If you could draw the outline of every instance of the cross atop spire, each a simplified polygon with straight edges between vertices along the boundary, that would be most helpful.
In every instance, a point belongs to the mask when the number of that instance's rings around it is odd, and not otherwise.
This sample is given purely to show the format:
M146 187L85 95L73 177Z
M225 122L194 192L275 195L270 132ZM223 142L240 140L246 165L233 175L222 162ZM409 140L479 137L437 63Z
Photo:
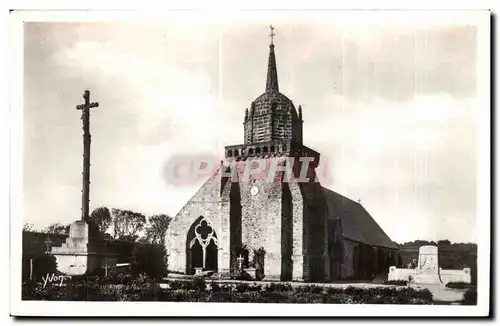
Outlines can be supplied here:
M271 37L270 51L269 56L268 66L268 70L266 82L266 92L279 92L277 72L275 55L274 50L273 37L275 36L274 32L274 28L271 24L270 28L271 30L270 38Z
M273 43L273 39L276 34L274 32L274 28L271 24L270 26L271 34L269 35L271 39L271 41L270 45L274 45Z

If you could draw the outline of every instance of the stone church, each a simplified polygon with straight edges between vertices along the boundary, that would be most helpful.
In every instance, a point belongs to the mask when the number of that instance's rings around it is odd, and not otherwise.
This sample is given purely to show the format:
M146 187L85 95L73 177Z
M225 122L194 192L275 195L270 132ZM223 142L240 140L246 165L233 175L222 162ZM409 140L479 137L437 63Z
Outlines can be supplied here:
M372 279L378 273L387 273L390 266L397 264L397 244L391 240L361 204L323 187L316 177L316 169L320 161L321 154L303 144L303 119L301 106L296 107L290 99L279 91L278 78L274 44L271 40L265 92L256 98L244 114L244 144L225 146L225 157L220 166L172 220L166 238L169 271L186 274L194 274L201 271L213 271L222 277L230 275L245 267L257 267L251 263L256 261L263 273L262 277L267 280L332 281L343 279ZM256 166L264 166L256 173L248 173Z

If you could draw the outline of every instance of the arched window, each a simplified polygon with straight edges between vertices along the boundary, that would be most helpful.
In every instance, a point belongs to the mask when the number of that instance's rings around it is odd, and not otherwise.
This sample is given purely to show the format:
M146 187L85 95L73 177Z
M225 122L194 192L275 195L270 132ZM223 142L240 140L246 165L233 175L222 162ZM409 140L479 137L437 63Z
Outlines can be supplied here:
M286 145L282 145L282 150L283 152L287 151L287 146Z
M245 149L242 149L241 151L241 155L244 156L245 154Z
M270 152L272 153L275 152L275 147L273 144L270 148Z
M254 152L252 147L251 149L250 147L249 151L249 155L253 155Z
M268 149L265 145L265 147L263 147L263 153L268 153Z
M236 149L234 153L235 158L236 157L239 156L239 151Z
M260 152L261 152L259 147L257 147L255 152L256 154L260 154Z
M232 150L228 150L227 155L228 157L232 157Z

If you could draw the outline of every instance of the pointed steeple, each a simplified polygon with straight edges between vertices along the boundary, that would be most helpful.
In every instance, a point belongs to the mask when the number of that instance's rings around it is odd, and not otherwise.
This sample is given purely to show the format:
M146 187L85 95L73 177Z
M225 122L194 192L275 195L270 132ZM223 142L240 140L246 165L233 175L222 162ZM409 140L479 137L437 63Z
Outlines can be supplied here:
M275 55L274 50L273 37L275 36L274 31L274 27L270 25L271 32L270 36L271 38L269 58L268 65L268 69L266 83L266 92L279 92L277 72Z

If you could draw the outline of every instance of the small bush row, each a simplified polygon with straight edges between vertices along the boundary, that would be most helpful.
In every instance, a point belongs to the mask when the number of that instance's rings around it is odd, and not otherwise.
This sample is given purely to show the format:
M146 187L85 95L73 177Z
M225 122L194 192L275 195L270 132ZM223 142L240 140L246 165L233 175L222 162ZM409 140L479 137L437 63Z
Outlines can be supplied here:
M385 281L384 284L389 285L403 286L407 286L408 285L408 281L404 280L400 280L394 281L394 280L392 281Z
M116 283L112 284L106 283L105 279L82 280L61 286L50 284L45 287L40 283L23 285L23 300L50 300L73 301L168 301L201 302L253 302L266 303L270 302L281 303L343 303L360 304L364 303L379 304L432 304L432 294L427 290L417 290L410 288L392 288L386 287L364 288L352 287L342 288L324 287L309 285L293 287L289 284L273 283L262 285L245 283L231 284L221 284L214 282L206 284L204 279L200 278L184 282L174 281L169 283L169 289L164 289L147 276L143 275L125 284Z
M446 285L446 287L456 289L467 289L475 286L468 283L462 282L448 282Z

